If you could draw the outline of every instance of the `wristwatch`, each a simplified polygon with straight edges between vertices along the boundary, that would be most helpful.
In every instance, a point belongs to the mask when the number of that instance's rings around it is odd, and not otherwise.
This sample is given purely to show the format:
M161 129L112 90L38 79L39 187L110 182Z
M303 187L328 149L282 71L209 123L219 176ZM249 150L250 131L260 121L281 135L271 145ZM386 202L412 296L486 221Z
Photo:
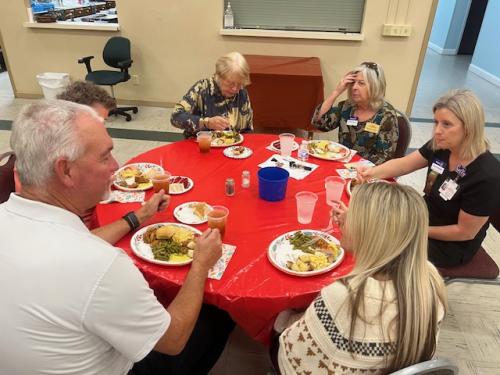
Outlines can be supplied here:
M131 211L122 217L127 223L132 231L133 231L139 228L140 224L140 223L136 215L133 211Z

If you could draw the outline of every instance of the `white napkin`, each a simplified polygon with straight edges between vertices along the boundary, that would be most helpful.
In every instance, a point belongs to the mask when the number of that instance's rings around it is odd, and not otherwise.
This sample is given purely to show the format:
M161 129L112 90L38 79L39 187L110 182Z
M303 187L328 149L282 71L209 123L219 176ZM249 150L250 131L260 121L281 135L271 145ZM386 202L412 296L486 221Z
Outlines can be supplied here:
M259 167L279 167L284 169L288 171L291 177L298 180L302 180L315 170L318 166L318 165L311 163L306 162L290 157L283 158L281 155L275 154L259 165ZM300 168L290 168L290 162L295 162L296 165L310 167L312 170L307 170Z
M140 202L144 202L145 196L145 191L135 192L131 192L115 190L112 190L108 199L102 201L99 203L103 204L115 202L123 203Z
M222 256L218 260L214 266L210 269L208 274L208 278L217 280L221 279L229 262L231 259L237 247L233 245L223 244L222 251Z

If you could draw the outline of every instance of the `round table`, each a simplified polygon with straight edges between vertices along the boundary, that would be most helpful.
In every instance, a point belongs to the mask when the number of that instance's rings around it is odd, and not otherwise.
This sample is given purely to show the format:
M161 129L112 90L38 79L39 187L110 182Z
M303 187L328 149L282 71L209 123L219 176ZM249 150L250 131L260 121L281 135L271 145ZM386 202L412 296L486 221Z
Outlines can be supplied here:
M224 242L236 246L236 250L221 280L208 280L205 289L205 302L226 310L239 325L254 339L268 343L274 319L280 311L290 308L306 308L322 288L350 272L354 264L352 254L347 254L341 264L331 272L311 277L298 277L286 274L275 268L267 258L268 245L278 236L289 231L301 229L319 229L327 226L330 209L326 204L324 182L326 176L337 175L336 169L343 168L343 163L312 158L308 161L320 166L303 180L289 179L285 200L277 202L269 202L260 199L258 193L258 165L274 154L265 148L278 138L274 135L245 134L243 145L252 149L253 153L248 159L232 159L223 155L223 148L212 148L210 153L201 154L195 140L184 140L154 149L133 158L128 163L147 162L159 164L174 175L188 176L195 182L192 190L180 195L172 195L170 204L166 211L157 214L148 224L159 222L174 222L173 209L180 204L191 201L204 201L212 205L223 205L230 209ZM130 245L131 234L121 239L116 245L127 252L144 275L160 301L165 304L172 300L183 282L189 266L176 267L160 266L146 262L133 255ZM295 193L305 190L316 192L319 197L311 224L304 225L297 222ZM96 211L97 223L102 226L117 219L126 213L139 207L138 203L97 205ZM234 178L236 185L236 194L230 197L225 195L225 180L230 177ZM251 188L241 188L241 174L245 170L251 171ZM194 226L202 231L207 228L207 223ZM349 201L345 191L342 200Z

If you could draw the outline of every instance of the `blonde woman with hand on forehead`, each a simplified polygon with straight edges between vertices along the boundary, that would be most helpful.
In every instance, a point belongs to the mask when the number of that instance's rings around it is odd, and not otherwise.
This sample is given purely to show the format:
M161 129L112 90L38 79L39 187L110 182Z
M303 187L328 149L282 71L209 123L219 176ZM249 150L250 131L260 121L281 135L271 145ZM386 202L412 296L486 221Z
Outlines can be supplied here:
M397 118L397 113L394 107L385 100L386 81L384 71L381 65L373 62L364 62L351 71L346 73L330 96L326 98L322 104L317 107L312 119L312 125L325 132L339 128L339 142L348 148L356 150L364 158L378 165L394 157L399 137ZM336 101L346 90L348 98L333 106Z
M429 260L438 267L452 267L469 262L480 247L486 235L490 217L500 210L500 162L491 154L484 132L484 112L481 104L475 95L467 90L454 90L439 98L433 107L434 119L433 138L416 151L402 158L392 160L373 168L359 170L358 175L361 179L382 178L401 176L422 168L427 168L427 176L424 192L424 198L429 211L429 247L428 252Z
M342 231L341 246L348 251L352 251L356 260L355 268L350 274L324 288L302 316L282 332L280 337L278 360L281 374L309 373L314 374L324 373L347 374L366 372L372 374L385 374L419 362L431 359L436 349L439 325L445 314L446 301L445 288L442 280L434 266L427 261L427 238L428 218L427 209L422 198L413 188L392 184L374 183L361 185L354 190L349 209L344 206L339 220Z

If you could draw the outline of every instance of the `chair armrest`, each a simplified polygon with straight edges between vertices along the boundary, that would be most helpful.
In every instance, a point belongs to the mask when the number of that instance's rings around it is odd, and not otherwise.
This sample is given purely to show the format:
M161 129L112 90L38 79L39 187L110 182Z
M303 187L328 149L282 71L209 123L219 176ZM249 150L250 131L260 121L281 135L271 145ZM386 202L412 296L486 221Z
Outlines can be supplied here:
M121 61L117 63L117 66L122 69L126 69L130 67L132 64L133 60L129 59L127 60Z
M90 60L94 58L94 56L88 56L86 57L85 57L78 59L78 63L80 64L84 63L86 67L88 73L91 73L92 71Z

